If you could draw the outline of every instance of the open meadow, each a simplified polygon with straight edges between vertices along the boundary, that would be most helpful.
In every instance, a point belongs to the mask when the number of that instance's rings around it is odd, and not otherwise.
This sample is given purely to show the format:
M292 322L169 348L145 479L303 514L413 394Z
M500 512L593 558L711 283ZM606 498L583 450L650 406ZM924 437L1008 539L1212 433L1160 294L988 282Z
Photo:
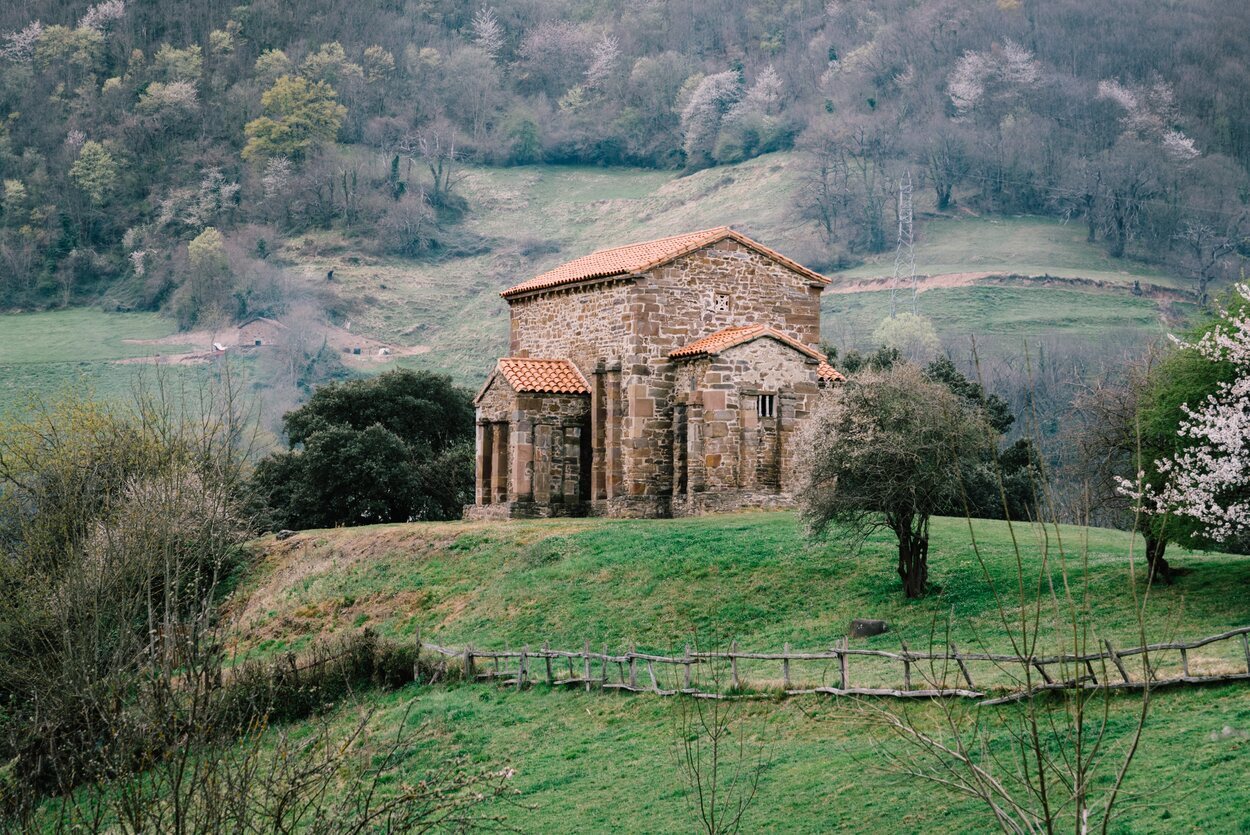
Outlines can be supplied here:
M970 649L1007 647L989 584L1013 595L1015 552L1004 522L973 523L985 569L971 547L966 520L935 519L931 578L939 589L920 601L904 601L892 572L890 544L880 537L851 553L835 531L826 541L810 542L789 513L761 513L663 521L565 521L422 524L305 532L283 542L260 540L260 567L240 581L229 606L240 650L267 655L368 626L400 640L413 640L419 626L425 639L447 645L580 647L584 638L618 651L629 645L666 653L695 638L719 646L734 638L747 650L833 646L852 617L885 617L892 631L851 645L890 649L950 640ZM505 763L516 769L517 807L507 812L509 823L525 831L614 829L628 833L686 829L690 820L677 772L674 702L659 697L550 689L541 683L521 692L484 683L404 687L399 692L370 694L331 715L344 728L363 710L375 710L379 729L428 722L431 742L411 754L403 772L414 777L449 750L482 765ZM767 740L767 764L744 830L877 832L886 820L893 832L981 832L992 822L978 805L891 771L886 757L898 744L873 724L870 707L853 699L801 698L748 704L743 725L754 741ZM1116 832L1240 831L1250 825L1243 800L1250 780L1250 693L1244 685L1157 692ZM1017 525L1026 577L1059 577L1061 547L1075 580L1088 578L1090 620L1097 634L1125 647L1137 643L1131 591L1145 591L1141 572L1130 578L1131 537L1119 532L1062 527L1048 532L1050 565L1042 566L1040 531ZM1247 623L1250 615L1242 590L1250 580L1250 557L1176 553L1172 564L1188 571L1176 585L1152 588L1144 617L1149 641L1195 638ZM1108 719L1110 738L1120 747L1133 722L1135 699L1116 697ZM1191 655L1190 664L1218 669L1245 663L1243 658ZM923 701L911 707L922 727L938 727L937 709ZM1106 789L1106 773L1092 791Z

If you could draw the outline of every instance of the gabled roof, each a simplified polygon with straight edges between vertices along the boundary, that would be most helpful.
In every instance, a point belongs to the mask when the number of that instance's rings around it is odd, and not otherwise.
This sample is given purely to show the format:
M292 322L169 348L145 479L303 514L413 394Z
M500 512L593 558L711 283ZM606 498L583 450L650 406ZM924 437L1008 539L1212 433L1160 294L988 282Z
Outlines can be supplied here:
M810 281L823 286L828 283L828 279L737 232L726 226L713 228L599 251L566 263L503 291L500 295L506 299L530 293L591 280L644 272L723 240L730 239L771 259L802 275Z
M726 328L691 342L670 352L668 356L675 359L712 355L753 340L765 337L778 341L794 349L819 362L827 362L824 355L793 338L771 327L763 325L751 325Z
M502 374L516 393L540 393L586 395L590 393L589 385L582 374L572 362L566 359L507 357L498 360L496 371L490 376L475 400L480 400L497 374Z

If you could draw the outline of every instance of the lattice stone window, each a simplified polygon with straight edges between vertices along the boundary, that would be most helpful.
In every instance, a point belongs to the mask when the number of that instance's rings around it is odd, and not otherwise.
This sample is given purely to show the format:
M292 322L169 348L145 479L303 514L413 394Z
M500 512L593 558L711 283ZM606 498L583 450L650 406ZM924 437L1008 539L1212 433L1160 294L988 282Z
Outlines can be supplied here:
M715 293L712 298L711 307L711 311L715 313L722 313L729 312L730 308L730 296L726 293Z
M757 415L762 418L773 418L775 415L775 402L776 396L772 394L762 394L757 397Z

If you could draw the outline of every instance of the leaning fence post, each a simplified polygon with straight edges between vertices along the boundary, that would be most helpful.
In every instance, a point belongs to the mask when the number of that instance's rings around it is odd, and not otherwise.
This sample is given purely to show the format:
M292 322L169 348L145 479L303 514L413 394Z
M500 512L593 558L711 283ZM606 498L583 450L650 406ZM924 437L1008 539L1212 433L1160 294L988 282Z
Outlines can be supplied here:
M909 656L909 651L905 641L899 640L902 648L904 680L904 689L909 692L912 688L911 681L911 662Z
M969 687L975 690L975 685L971 677L967 665L959 655L955 646L952 642L949 646L952 658L956 661Z
M787 641L783 646L782 672L783 680L783 689L789 690L791 685L790 678L790 657L791 646Z
M636 646L631 643L628 653L628 666L629 670L628 685L631 690L636 689L637 685L636 666L636 658L635 656Z
M1183 676L1187 678L1190 676L1189 669L1187 649L1183 644L1180 648L1181 659L1182 661Z
M1128 684L1130 680L1126 669L1123 664L1118 654L1113 648L1109 640L1104 639L1103 642L1107 651L1108 655L1118 670L1124 682Z
M605 642L602 646L601 665L601 688L605 687L608 683L610 674L609 671L608 646Z
M463 674L466 681L473 681L475 677L474 665L472 647L472 643L467 643L464 650L463 665Z
M740 684L737 653L738 649L738 645L736 640L731 642L729 657L731 665L731 687L735 690L740 689Z
M689 643L685 644L684 659L684 689L688 691L692 689L692 669L691 648Z
M1250 674L1250 637L1245 632L1241 636L1245 656L1247 665L1247 673Z
M585 639L583 649L583 671L584 687L586 692L590 692L591 688L591 671L590 648L590 641Z
M840 648L836 650L838 656L839 664L840 681L839 690L847 690L849 686L849 677L847 656L846 651L849 647L849 639L843 636Z
M550 642L544 642L543 651L544 656L547 682L548 686L552 686L554 681L550 652Z

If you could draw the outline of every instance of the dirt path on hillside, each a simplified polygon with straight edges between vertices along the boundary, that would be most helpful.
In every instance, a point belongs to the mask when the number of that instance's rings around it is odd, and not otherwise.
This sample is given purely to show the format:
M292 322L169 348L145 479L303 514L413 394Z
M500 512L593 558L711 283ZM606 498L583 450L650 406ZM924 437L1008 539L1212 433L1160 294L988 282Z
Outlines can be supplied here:
M244 342L237 326L215 330L199 330L176 333L164 337L144 339L122 339L125 344L157 346L179 346L185 350L170 353L158 352L153 355L116 360L115 364L158 363L197 363L208 362L222 353L213 347L218 344L227 350L258 350L251 342ZM310 344L322 339L330 349L341 354L344 363L350 366L367 366L373 364L391 362L397 358L425 354L432 350L431 345L396 346L344 328L320 322L308 339Z

